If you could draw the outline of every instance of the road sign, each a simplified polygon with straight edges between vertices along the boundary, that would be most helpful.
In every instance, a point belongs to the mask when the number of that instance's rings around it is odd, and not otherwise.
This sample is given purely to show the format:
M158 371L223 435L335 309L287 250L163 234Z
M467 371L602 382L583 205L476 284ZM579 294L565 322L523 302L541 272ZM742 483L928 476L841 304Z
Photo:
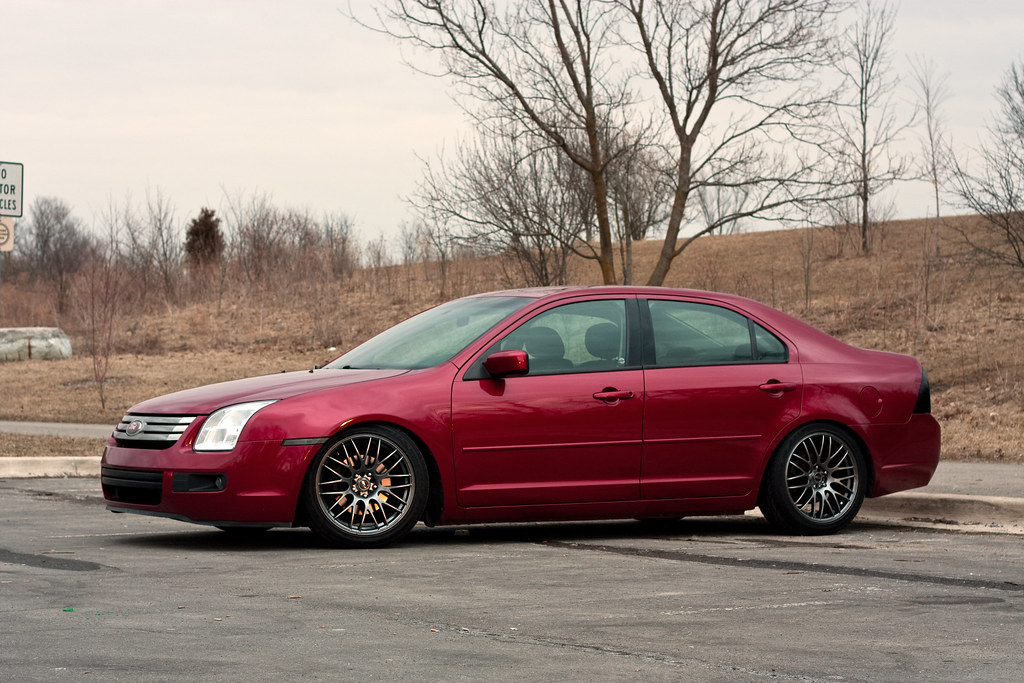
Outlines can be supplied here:
M10 217L0 217L0 252L12 251L14 246L14 220Z
M12 162L0 162L0 216L21 217L23 213L22 191L23 169L23 164Z

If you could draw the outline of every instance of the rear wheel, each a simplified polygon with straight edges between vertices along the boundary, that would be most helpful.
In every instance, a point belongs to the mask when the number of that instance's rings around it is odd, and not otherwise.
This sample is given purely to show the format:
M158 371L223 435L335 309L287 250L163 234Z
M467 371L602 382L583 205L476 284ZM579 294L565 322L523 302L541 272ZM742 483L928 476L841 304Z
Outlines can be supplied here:
M775 526L786 532L802 534L827 534L836 532L847 526L857 514L865 497L866 471L864 454L857 441L845 430L826 424L814 424L798 428L782 442L768 466L759 501L762 514Z
M426 504L429 487L427 469L424 457L417 445L404 432L385 425L373 425L358 428L329 443L314 459L304 483L303 504L312 530L327 542L339 547L379 547L389 544L407 533L421 517Z

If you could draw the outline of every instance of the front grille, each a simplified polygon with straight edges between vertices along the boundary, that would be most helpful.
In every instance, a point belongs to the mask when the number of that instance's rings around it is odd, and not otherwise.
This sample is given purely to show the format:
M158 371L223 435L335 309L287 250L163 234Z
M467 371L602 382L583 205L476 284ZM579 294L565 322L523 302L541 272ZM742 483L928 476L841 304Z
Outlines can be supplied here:
M104 496L107 501L147 505L159 505L162 499L162 491L163 471L158 471L121 469L103 466L101 470L101 483Z
M168 448L175 443L196 418L195 416L143 415L129 414L124 416L115 429L114 436L119 445L131 448L152 448L161 449Z

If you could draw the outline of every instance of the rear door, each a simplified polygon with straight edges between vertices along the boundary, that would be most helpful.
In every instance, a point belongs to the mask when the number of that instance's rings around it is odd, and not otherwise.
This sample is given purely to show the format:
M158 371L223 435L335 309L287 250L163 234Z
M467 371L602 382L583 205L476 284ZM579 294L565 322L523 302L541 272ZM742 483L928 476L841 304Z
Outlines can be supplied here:
M800 414L802 380L799 365L790 362L787 344L763 326L732 309L704 302L675 299L653 299L640 303L646 315L650 337L645 350L645 383L644 446L641 479L642 496L648 499L741 496L750 493L759 480L763 460L773 438Z

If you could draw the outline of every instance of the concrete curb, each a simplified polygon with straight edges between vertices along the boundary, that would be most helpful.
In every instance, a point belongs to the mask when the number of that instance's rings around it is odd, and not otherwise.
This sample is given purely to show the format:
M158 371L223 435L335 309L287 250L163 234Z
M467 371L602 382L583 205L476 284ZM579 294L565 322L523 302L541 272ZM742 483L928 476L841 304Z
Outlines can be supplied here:
M866 499L859 514L860 519L878 519L933 523L943 525L982 525L1010 530L1024 530L1024 498L953 494L934 494L915 492L904 492L876 498Z
M0 478L74 477L98 477L100 473L100 457L47 457L8 457L0 458Z

